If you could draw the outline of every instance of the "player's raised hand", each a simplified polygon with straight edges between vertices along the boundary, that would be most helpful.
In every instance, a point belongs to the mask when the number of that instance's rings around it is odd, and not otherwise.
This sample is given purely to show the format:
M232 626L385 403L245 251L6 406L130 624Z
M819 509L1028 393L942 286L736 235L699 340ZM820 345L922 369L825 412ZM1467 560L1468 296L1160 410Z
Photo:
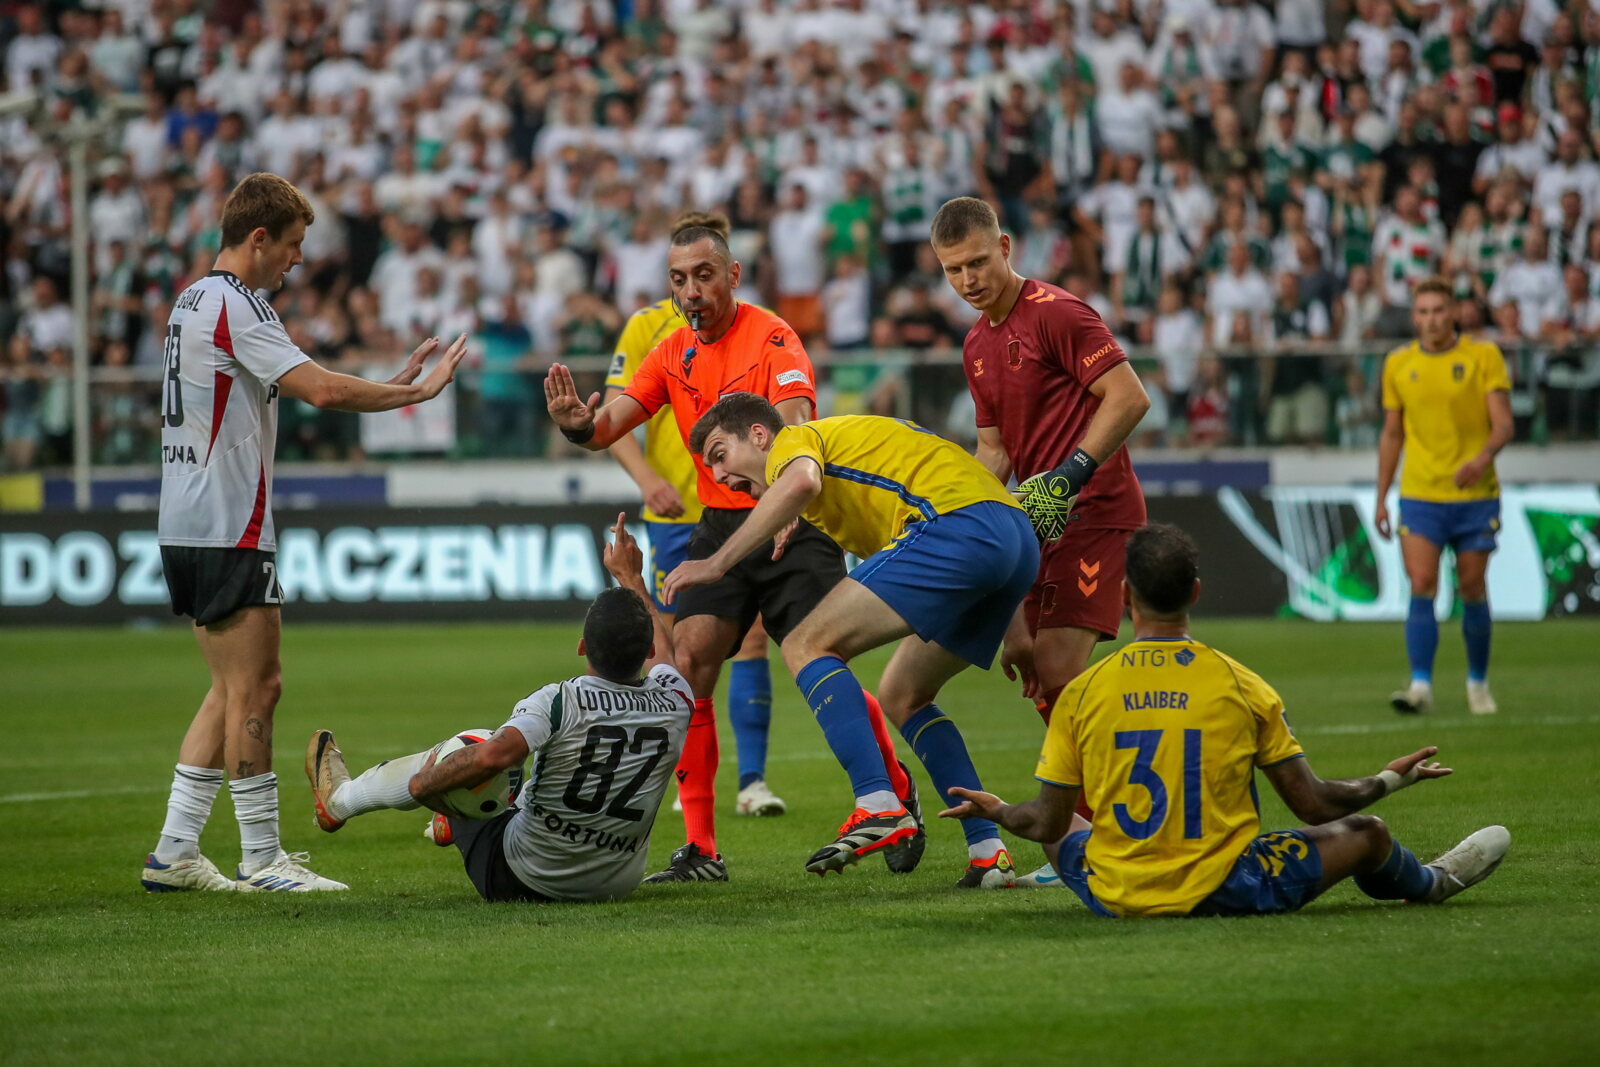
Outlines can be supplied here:
M1374 512L1374 524L1377 532L1382 539L1388 541L1392 536L1392 529L1389 512L1385 500L1379 499L1376 504Z
M799 519L795 518L788 523L774 536L774 547L771 559L775 561L779 560L786 550L788 544L797 530Z
M621 585L632 589L635 584L642 586L642 576L644 563L642 550L625 525L626 514L619 512L616 523L612 529L613 541L604 547L602 554L603 564L608 572Z
M464 332L451 344L433 370L423 381L421 387L424 393L424 399L431 399L439 395L448 384L453 381L455 372L467 352L467 336Z
M688 588L712 583L723 577L726 572L719 566L709 560L690 560L679 565L666 578L661 589L661 599L664 604L671 606L680 592Z
M1393 772L1400 777L1400 785L1394 788L1402 788L1420 780L1439 778L1453 774L1453 768L1443 767L1436 761L1428 762L1438 751L1437 746L1428 746L1413 753L1396 759L1387 766L1386 770Z
M990 793L958 787L950 787L949 795L963 798L963 802L939 812L939 817L956 819L981 818L996 820L1000 809L1005 806L1005 802L995 795Z
M575 382L569 369L562 364L553 364L547 374L545 384L548 411L556 425L563 430L582 431L593 424L601 399L601 392L595 391L586 403L580 400Z
M387 384L398 385L409 385L419 377L425 361L439 346L439 337L430 337L423 341L410 355L401 371L389 380Z

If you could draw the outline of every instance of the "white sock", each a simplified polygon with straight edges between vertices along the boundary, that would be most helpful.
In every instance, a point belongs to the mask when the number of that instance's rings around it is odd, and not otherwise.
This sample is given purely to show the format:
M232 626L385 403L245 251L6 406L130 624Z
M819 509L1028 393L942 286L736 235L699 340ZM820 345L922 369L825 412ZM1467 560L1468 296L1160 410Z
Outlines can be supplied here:
M999 837L984 839L968 845L969 858L974 861L991 859L1003 850L1003 843Z
M193 859L199 855L198 841L224 780L224 773L221 769L192 766L179 763L175 768L166 817L155 851L156 860L165 864L184 859Z
M855 798L856 807L872 812L879 812L892 811L903 806L902 803L892 790L877 790Z
M421 806L409 793L409 780L422 769L430 750L383 762L365 771L357 777L337 788L329 798L330 815L341 820L377 810L411 810Z
M278 782L275 773L268 772L247 778L230 781L229 786L239 827L243 857L239 868L246 877L274 861L280 853L279 830Z

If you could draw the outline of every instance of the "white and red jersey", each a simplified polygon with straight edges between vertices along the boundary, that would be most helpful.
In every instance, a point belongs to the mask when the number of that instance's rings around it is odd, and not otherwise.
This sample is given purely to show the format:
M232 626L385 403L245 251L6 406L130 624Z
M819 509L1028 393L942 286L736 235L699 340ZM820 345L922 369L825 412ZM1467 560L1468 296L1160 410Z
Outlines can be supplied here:
M310 358L293 343L272 307L228 271L213 271L178 294L170 317L164 347L162 470L158 541L163 545L276 550L270 502L277 424L277 379Z

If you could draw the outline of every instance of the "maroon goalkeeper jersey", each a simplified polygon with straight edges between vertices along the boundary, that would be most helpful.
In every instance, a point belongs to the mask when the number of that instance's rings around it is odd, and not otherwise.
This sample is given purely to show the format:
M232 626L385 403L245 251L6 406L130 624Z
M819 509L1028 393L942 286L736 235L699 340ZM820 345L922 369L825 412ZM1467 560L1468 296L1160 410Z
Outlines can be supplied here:
M964 368L980 428L996 426L1018 482L1061 465L1078 445L1101 403L1088 389L1097 378L1128 358L1098 314L1080 299L1058 287L1029 279L1006 319L997 326L981 315L964 341ZM1084 528L1135 529L1147 522L1143 496L1126 447L1121 445L1095 472L1074 508L1074 521Z

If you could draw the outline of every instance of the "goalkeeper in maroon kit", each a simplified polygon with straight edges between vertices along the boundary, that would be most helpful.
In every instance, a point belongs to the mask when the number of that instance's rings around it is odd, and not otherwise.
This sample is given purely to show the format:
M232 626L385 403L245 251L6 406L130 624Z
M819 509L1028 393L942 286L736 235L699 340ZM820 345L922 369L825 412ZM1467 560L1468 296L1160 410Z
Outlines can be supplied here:
M1008 677L1018 677L1046 720L1059 693L1087 664L1096 641L1114 639L1122 617L1121 588L1126 540L1147 521L1144 500L1124 442L1149 408L1149 400L1123 350L1094 309L1061 288L1017 275L1010 265L1010 237L1001 233L993 210L981 200L964 197L945 202L933 220L930 238L951 285L981 315L964 340L964 369L975 404L978 433L977 457L1003 481L1018 480L1017 494L1043 544L1038 579L1008 633L1001 660ZM1049 866L1017 884L1061 884Z

